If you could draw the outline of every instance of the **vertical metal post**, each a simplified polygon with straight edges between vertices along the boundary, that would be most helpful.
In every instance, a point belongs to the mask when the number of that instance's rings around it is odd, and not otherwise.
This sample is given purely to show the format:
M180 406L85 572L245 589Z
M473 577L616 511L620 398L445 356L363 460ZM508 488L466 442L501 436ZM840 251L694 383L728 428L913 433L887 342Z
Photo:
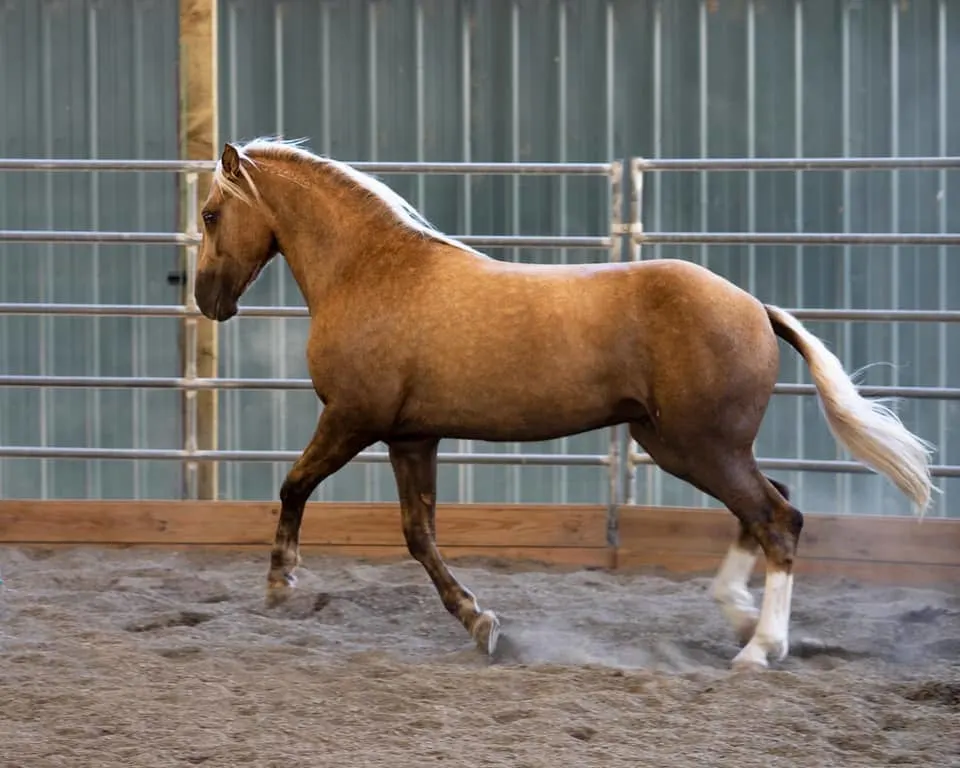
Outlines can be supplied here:
M41 5L42 23L42 89L44 152L46 157L54 157L53 134L53 62L51 19L51 5ZM43 316L39 320L39 352L40 375L46 376L54 373L49 369L54 365L53 317ZM55 260L54 245L45 246L43 259L37 261L38 280L42 302L53 302L53 276L55 272ZM51 389L44 387L39 390L40 405L39 420L40 445L47 448L49 437L49 416L51 412ZM49 171L45 176L44 197L46 228L54 230L53 180L54 173ZM49 459L41 459L41 500L49 498L52 473Z
M365 5L367 9L367 30L368 84L367 94L368 100L369 160L374 161L378 160L379 138L378 133L379 125L378 100L379 96L378 69L378 16L378 4L374 2L369 2ZM363 467L364 481L364 497L366 501L375 501L379 475L379 466L367 462Z
M630 253L630 261L639 261L643 259L642 244L638 238L644 234L643 212L645 176L642 165L644 158L634 157L630 159L631 191L629 201Z
M709 153L708 138L709 133L708 102L709 85L708 48L708 0L701 0L699 9L698 24L699 57L698 86L699 155L701 159L707 158ZM699 203L700 232L707 232L709 224L709 172L702 169L699 173L700 190ZM702 266L709 266L709 251L706 243L699 246L699 261Z
M608 474L609 478L608 497L609 501L608 514L608 542L614 547L617 542L617 511L621 501L621 488L624 475L622 459L629 461L629 451L621 452L621 445L623 433L622 425L609 428ZM611 263L620 262L623 243L623 200L624 166L620 160L611 162L610 177L610 235L611 243L609 257Z
M606 151L606 156L612 158L616 153L615 141L616 97L615 37L616 21L615 8L613 2L608 2L606 7L605 40L605 89L606 135L605 139Z
M795 156L801 159L804 155L804 129L803 121L804 109L804 49L803 0L795 0L794 7L794 136ZM794 276L794 286L796 294L795 307L804 308L804 264L805 254L803 245L796 245L795 249ZM804 231L804 171L795 171L794 181L795 205L795 228L798 233ZM804 458L806 450L804 409L804 397L796 397L795 420L794 426L797 443L797 458ZM795 367L794 380L802 383L806 370L806 364L800 356L795 356ZM798 471L794 477L798 498L802 498L806 474Z
M417 0L414 10L414 70L415 92L415 156L417 162L425 162L425 91L424 72L425 68L424 51L424 13L422 0ZM425 215L425 175L419 172L416 176L416 192L417 206Z
M699 154L702 159L709 157L709 115L708 111L709 73L708 0L701 0L699 7L698 22L699 65L698 72L698 92ZM701 170L699 174L699 209L700 231L706 233L709 229L709 195L710 175L709 171ZM699 263L705 267L709 267L709 246L701 244L699 248ZM701 506L706 506L708 502L708 495L697 491Z
M98 158L99 125L98 114L99 105L98 50L98 7L92 4L88 10L88 23L89 111L89 145L91 158ZM87 444L96 447L101 447L101 390L92 387L87 393ZM88 362L93 376L101 375L101 319L95 316L91 321L92 329L91 354ZM92 498L102 498L102 462L94 460L86 462L87 486L87 497ZM100 226L100 175L95 171L90 174L91 229L97 230ZM92 271L94 275L100 275L100 247L94 243L91 248ZM100 281L93 279L91 300L95 305L100 303Z
M643 232L643 196L645 176L642 167L642 159L635 157L630 159L630 172L631 176L630 195L628 207L629 213L629 229L630 237L629 244L631 261L638 261L642 259L641 245L637 239ZM636 504L636 465L634 461L634 456L636 452L636 444L629 432L626 437L624 495L624 504L631 505Z
M747 30L746 60L747 80L747 150L748 158L753 159L756 155L756 9L754 0L749 0L747 7ZM750 170L747 174L747 214L748 218L747 229L751 233L756 231L756 171ZM748 266L748 289L751 294L756 294L756 246L750 243L747 248Z
M321 142L322 152L329 157L332 153L331 78L331 36L330 3L321 3L320 8L320 28L318 32L320 59L321 64L319 97L321 108ZM313 497L318 501L325 501L329 499L334 486L334 482L323 482L316 490ZM323 406L320 400L315 400L316 416L318 420L322 412Z
M331 84L330 4L323 2L320 6L320 28L318 37L320 42L321 73L320 92L322 144L323 151L327 156L331 154L332 135L331 126L331 104L330 100ZM321 483L320 490L327 484Z
M511 4L510 28L510 77L511 107L510 111L511 127L511 160L517 163L520 159L520 102L519 85L520 75L519 71L520 41L520 9L518 0L513 0ZM520 214L521 210L520 179L519 175L512 175L511 180L511 232L515 235L520 235ZM519 467L513 466L506 471L509 479L507 485L510 503L519 503L521 499L521 472ZM520 252L518 248L512 248L510 254L511 260L515 262L520 261ZM520 443L510 443L511 452L521 452Z
M890 59L891 65L890 84L891 156L900 156L900 97L899 30L900 0L891 0L890 5L891 20L890 35ZM891 172L891 213L890 218L892 233L900 233L900 213L899 196L900 170L894 168ZM891 248L892 263L891 268L891 304L893 309L899 309L901 304L899 287L900 257L900 247L894 244ZM891 330L891 359L895 361L891 374L891 386L899 386L900 342L900 325L893 322Z
M655 158L662 158L663 104L663 18L662 0L657 0L654 8L653 31L653 146ZM662 477L660 469L654 465L647 465L645 470L646 482L646 504L651 505L661 502L662 497ZM663 172L655 172L653 182L654 191L653 214L655 231L663 231L662 200ZM653 245L654 258L661 258L662 248L660 244Z
M229 136L236 137L240 134L239 113L240 98L239 94L238 71L239 55L238 51L239 27L237 7L235 2L231 2L227 5L228 13L228 48ZM228 417L225 425L224 434L227 448L238 449L242 448L241 392L237 391L224 392ZM240 377L240 323L228 323L224 330L229 343L230 353L227 358L228 375L235 378ZM235 499L242 497L241 481L243 466L236 462L226 463L226 483L228 496ZM321 484L321 492L325 484Z
M557 56L558 76L557 99L558 97L557 121L559 162L568 162L568 131L567 124L568 118L567 101L568 89L567 66L567 4L563 2L558 6L557 34L558 51ZM558 178L558 211L559 233L562 237L567 235L568 187L568 179L565 175ZM567 467L561 466L553 469L557 477L554 483L554 503L567 503L569 475ZM560 449L563 454L569 454L569 438L563 436L559 441ZM562 248L557 251L561 264L568 263L568 251ZM612 239L619 242L619 237L612 235Z
M284 119L285 108L284 93L283 39L284 33L284 3L278 3L274 9L274 99L276 135L283 138L285 132ZM272 414L272 442L274 451L287 448L287 391L281 390L270 393L270 403ZM271 351L276 366L277 374L280 378L288 378L287 327L288 320L284 318L274 318L269 321L271 325L273 347ZM276 288L275 301L277 306L286 306L286 274L284 270L276 270ZM286 474L286 468L281 462L273 462L272 468L273 487L279 490Z
M198 364L198 319L194 316L189 316L184 320L185 332L185 362L184 377L189 384L197 378ZM188 389L184 392L185 402L184 449L189 454L195 453L198 448L198 417L197 390ZM185 180L185 194L187 203L186 228L188 234L196 234L198 230L197 212L198 202L198 177L196 173L189 173ZM197 245L188 245L186 249L186 276L185 307L191 314L198 310L194 293L198 251ZM198 462L189 458L184 464L185 495L187 499L198 499L199 490Z
M850 157L852 153L851 106L852 89L851 84L851 5L845 0L842 11L841 72L841 140L843 157ZM851 284L852 262L851 245L843 245L842 250L842 308L852 308L852 289ZM844 169L841 173L842 181L842 232L849 233L852 227L851 206L851 172ZM852 496L852 485L850 476L846 474L837 474L839 500L838 508L845 512L851 510ZM852 324L845 320L841 325L841 346L843 359L848 362L852 354ZM837 458L842 458L841 449L837 447Z
M938 155L944 158L947 154L947 113L948 109L947 84L948 77L947 62L947 9L946 0L938 0L937 17L937 28L938 94L937 101L938 133ZM949 305L947 248L941 245L938 249L938 309L945 311ZM938 328L938 387L947 387L948 336L946 323L939 323ZM938 232L947 233L947 172L941 168L938 172L937 210L938 214ZM942 464L946 463L948 455L948 415L947 402L941 399L938 406L939 424L937 445ZM947 483L942 483L944 492L939 502L942 517L946 516L949 500L946 491Z
M470 162L472 158L472 110L471 89L472 30L469 5L461 3L461 104L461 154L464 162ZM473 466L464 464L458 467L458 498L461 503L472 503L474 499L474 479L475 475ZM463 173L462 179L464 234L472 234L472 175ZM473 451L474 445L473 440L459 440L458 451L468 453Z
M139 53L134 58L133 82L134 140L137 157L145 157L145 112L144 108L146 84L143 72L143 55ZM149 337L148 332L150 321L146 318L132 318L131 349L132 375L139 378L148 374L147 366ZM148 397L142 389L136 389L131 392L132 408L132 445L135 450L145 448L147 429L145 429ZM133 293L134 304L147 304L147 255L145 245L135 246ZM137 186L137 231L144 231L148 229L146 221L147 197L145 179L146 174L140 171L136 174ZM146 463L138 460L133 462L133 499L142 499ZM135 51L144 51L144 26L143 14L135 13L133 17L134 30L132 43Z

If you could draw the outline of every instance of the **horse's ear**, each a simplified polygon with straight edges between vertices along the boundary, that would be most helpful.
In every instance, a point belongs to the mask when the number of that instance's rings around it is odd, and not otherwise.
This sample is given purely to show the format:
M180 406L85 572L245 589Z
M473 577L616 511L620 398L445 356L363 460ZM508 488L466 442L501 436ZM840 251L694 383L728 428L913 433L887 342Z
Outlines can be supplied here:
M240 173L240 158L237 148L232 144L227 141L224 146L221 158L221 166L225 174L229 177L238 177Z

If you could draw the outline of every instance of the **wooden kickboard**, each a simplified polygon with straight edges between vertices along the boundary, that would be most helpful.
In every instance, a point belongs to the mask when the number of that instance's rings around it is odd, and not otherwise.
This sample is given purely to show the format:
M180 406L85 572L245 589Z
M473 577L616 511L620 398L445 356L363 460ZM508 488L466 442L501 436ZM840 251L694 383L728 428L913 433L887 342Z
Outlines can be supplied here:
M840 560L894 563L911 563L927 566L960 566L960 520L850 515L846 516L812 514L806 514L798 552L798 562L814 560ZM618 516L619 547L625 558L637 557L646 561L650 552L671 553L715 557L718 562L738 534L738 523L731 513L724 510L631 506L620 508Z
M157 501L29 501L0 501L0 543L72 543L188 545L270 545L273 540L280 508L276 503ZM439 546L462 547L607 548L607 509L601 506L553 505L476 505L440 505L437 514L437 536ZM313 503L307 506L302 523L301 544L305 546L405 547L398 504Z

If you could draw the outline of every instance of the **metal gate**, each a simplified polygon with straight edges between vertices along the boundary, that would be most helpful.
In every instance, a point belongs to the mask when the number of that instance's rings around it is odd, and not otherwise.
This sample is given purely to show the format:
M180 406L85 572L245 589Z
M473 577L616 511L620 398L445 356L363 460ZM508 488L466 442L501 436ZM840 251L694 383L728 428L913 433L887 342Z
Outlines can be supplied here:
M648 230L644 222L645 197L654 192L653 221L659 220L661 175L693 171L701 177L733 171L762 172L789 171L797 174L821 171L880 171L894 173L904 168L938 172L960 168L960 158L929 157L885 158L643 159L590 163L478 163L376 162L354 163L361 170L382 174L547 176L594 176L603 182L596 193L604 197L610 214L608 232L591 236L543 235L462 235L459 239L479 248L588 249L605 253L608 260L658 258L658 246L666 244L714 245L737 244L752 250L761 245L910 245L930 247L946 278L946 247L960 245L960 235L944 233L665 232ZM178 377L120 377L5 374L0 377L1 387L197 391L201 389L280 391L312 391L308 378L197 378L193 327L199 314L194 306L7 302L0 305L0 315L127 317L161 317L181 319L185 324L189 363ZM670 482L619 428L605 431L606 451L587 452L519 450L483 451L465 441L441 453L440 461L461 471L478 466L593 468L597 501L609 503L661 503L663 482ZM290 463L299 451L255 450L197 451L196 405L186 410L181 448L24 445L0 445L0 459L71 459L91 462L111 460L163 460L183 463L188 479L195 476L197 461ZM171 245L186 248L191 280L199 241L196 218L197 200L191 199L187 209L193 212L185 232L0 230L0 243ZM181 161L41 160L0 160L0 172L161 172L186 174L188 198L195 198L197 173L210 171L213 164ZM936 325L939 354L948 355L946 326L960 321L960 310L842 309L793 307L788 309L807 322L919 323ZM845 458L811 459L761 455L760 466L773 471L835 474L841 481L834 507L815 511L852 511L856 509L849 477L869 472ZM960 388L941 383L935 386L864 386L864 395L935 402L945 425L948 404L960 400ZM305 306L248 306L240 310L240 318L306 318ZM815 392L810 382L778 384L776 393L813 402ZM939 462L932 471L937 478L960 478L960 465ZM354 464L384 464L388 459L384 450L371 450L358 457ZM807 426L809 411L798 408L792 427L802 432ZM942 448L946 432L923 435ZM946 493L939 499L938 514L947 515L948 502ZM459 477L458 500L464 501L464 477ZM188 497L195 493L195 483L187 482Z

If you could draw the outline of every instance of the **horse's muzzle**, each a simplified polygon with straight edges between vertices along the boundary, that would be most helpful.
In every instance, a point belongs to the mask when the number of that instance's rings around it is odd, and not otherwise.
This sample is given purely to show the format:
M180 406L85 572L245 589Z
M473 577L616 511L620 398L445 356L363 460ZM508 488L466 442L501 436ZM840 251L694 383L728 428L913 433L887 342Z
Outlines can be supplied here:
M207 271L197 271L194 294L198 307L203 315L209 319L219 322L226 321L236 315L238 307L236 299L229 295L229 289L230 281L213 270Z

